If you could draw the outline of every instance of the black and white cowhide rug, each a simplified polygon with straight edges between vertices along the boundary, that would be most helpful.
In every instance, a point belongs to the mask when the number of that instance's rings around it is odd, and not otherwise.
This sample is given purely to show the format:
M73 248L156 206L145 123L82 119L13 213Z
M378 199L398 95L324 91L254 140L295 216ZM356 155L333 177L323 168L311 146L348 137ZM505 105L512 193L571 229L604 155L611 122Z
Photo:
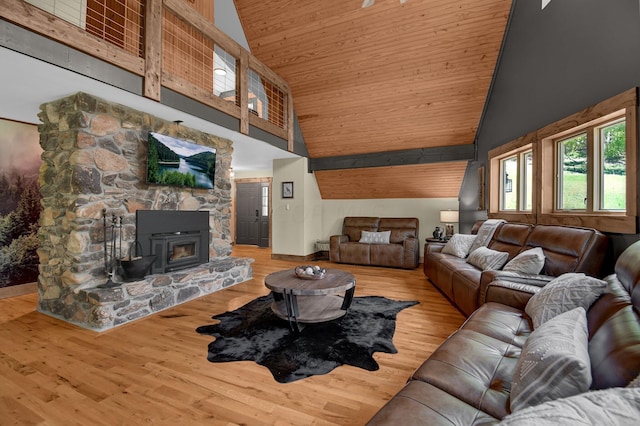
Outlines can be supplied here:
M288 383L311 376L327 374L340 365L347 364L370 371L378 370L379 366L372 356L374 352L398 353L392 341L395 330L396 315L402 310L420 302L414 301L397 301L377 296L355 297L346 315L339 319L319 324L306 324L299 333L291 331L287 321L277 317L271 310L272 296L268 295L256 299L238 309L211 317L221 323L197 327L196 332L216 337L208 346L208 360L212 362L253 361L268 368L277 382Z

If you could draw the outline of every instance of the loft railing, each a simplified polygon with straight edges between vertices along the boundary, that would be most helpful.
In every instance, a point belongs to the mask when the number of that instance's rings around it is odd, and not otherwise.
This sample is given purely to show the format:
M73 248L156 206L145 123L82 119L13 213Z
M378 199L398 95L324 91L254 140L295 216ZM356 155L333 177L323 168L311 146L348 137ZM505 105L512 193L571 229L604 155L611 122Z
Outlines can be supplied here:
M163 86L240 119L240 132L247 134L251 125L287 140L289 150L293 151L293 110L291 93L287 83L275 73L213 24L213 11L197 11L190 0L109 0L3 0L0 16L4 19L117 66L144 78L144 96L159 102ZM200 2L211 9L212 2Z

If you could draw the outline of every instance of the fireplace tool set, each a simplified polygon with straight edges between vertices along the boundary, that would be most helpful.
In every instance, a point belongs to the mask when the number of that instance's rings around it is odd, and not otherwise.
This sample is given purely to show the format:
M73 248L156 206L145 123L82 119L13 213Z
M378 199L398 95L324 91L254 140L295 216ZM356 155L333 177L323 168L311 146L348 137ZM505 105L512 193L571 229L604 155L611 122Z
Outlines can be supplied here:
M121 268L118 257L116 255L116 241L117 243L116 233L119 237L119 242L120 256L122 256L122 216L118 217L114 214L111 215L110 225L108 225L106 209L103 209L103 230L104 234L103 238L104 260L105 270L107 274L108 278L107 282L98 286L100 288L111 288L120 284L116 282L116 275L122 276L119 270ZM107 238L110 232L110 242L108 245Z
M104 253L104 261L105 269L108 278L105 284L98 285L98 288L113 288L128 280L137 279L143 279L157 257L154 255L140 256L138 249L141 247L139 242L135 241L129 251L128 261L123 258L122 241L123 217L112 214L109 222L107 219L107 214L106 209L103 209ZM110 232L110 243L107 242L107 237ZM133 252L135 247L135 258Z

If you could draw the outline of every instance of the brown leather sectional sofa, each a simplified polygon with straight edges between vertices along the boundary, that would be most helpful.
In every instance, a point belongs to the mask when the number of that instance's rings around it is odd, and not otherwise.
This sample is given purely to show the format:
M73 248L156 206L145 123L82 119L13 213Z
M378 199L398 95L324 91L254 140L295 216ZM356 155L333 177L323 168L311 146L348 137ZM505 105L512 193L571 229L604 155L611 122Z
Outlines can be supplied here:
M419 234L419 220L415 218L390 218L368 217L345 217L343 223L342 234L330 236L330 261L340 263L380 266L410 269L418 268L420 247ZM360 242L362 231L377 232L390 231L390 244L369 244Z
M531 320L521 308L509 305L515 299L521 306L522 298L502 297L511 292L525 294L524 288L512 289L506 282L503 292L488 292L485 303L470 316L460 329L450 336L413 374L405 387L401 390L370 420L369 425L489 425L497 423L510 413L510 395L515 367L521 354L522 348L533 328ZM615 264L615 275L607 276L608 288L587 310L588 348L592 377L591 390L624 387L640 374L640 241L624 251ZM637 409L623 414L637 420L638 402L637 398L629 403ZM557 400L560 410L570 412L563 403ZM539 291L540 287L532 286L528 290ZM533 416L540 412L533 407ZM582 263L574 256L575 260L570 263Z
M492 270L484 271L468 263L465 259L441 253L445 243L429 243L425 244L424 265L424 273L434 285L440 290L467 316L477 309L485 296L491 282L504 278L514 283L514 289L520 284L525 287L521 299L527 300L530 294L526 285L540 286L554 278L568 272L581 272L591 276L601 277L608 273L605 261L610 252L608 237L594 229L559 226L510 223L505 222L497 227L487 247L494 250L509 253L508 261L521 252L536 247L541 247L545 255L545 265L539 276L519 276L518 274ZM517 291L510 291L507 296L517 299L519 296ZM476 233L483 221L474 224L472 233ZM502 291L497 288L492 291Z

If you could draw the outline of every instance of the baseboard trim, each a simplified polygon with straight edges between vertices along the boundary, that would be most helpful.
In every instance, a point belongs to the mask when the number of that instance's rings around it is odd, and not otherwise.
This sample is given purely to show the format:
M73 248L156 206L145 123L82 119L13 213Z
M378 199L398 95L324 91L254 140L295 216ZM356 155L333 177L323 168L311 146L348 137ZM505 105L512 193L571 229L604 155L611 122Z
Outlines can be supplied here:
M0 289L0 299L13 297L37 292L37 283L33 282L35 283L30 283L11 286Z
M271 259L276 260L294 261L299 262L307 262L314 261L317 257L318 253L314 253L304 256L293 255L277 254L273 254L272 252Z

